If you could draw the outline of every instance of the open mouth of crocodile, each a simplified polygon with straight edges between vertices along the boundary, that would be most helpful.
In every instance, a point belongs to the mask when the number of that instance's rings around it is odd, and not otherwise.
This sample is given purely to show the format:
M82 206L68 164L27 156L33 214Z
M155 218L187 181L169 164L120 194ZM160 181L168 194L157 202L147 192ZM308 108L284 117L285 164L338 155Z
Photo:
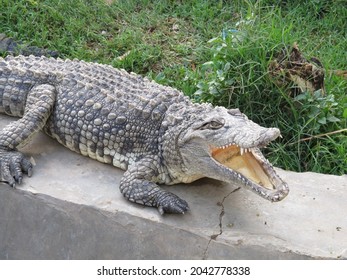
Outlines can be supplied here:
M273 167L264 157L258 147L250 148L242 148L234 144L231 144L220 147L211 147L211 157L220 164L229 169L237 180L241 182L263 197L271 201L278 201L283 199L288 193L288 186L276 173Z

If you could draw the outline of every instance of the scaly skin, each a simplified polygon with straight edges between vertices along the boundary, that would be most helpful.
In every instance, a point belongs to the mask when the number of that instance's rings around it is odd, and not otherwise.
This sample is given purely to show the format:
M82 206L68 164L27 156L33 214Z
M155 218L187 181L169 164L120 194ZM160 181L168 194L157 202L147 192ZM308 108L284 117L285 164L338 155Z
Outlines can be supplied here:
M202 177L209 177L228 182L236 180L249 187L260 195L272 201L281 200L288 192L287 185L277 176L272 167L263 157L258 148L267 144L279 135L279 130L275 128L263 128L252 122L236 109L228 110L222 107L213 108L210 104L194 104L180 92L175 89L163 86L134 74L115 69L110 66L74 60L64 60L41 57L10 57L0 58L0 112L21 118L5 127L0 134L0 180L14 186L22 181L23 172L31 175L32 166L17 149L26 144L37 131L42 130L68 148L81 154L126 170L120 184L121 193L130 201L158 208L160 213L184 213L189 209L186 201L169 192L162 190L157 184L175 184L181 182L191 182ZM246 152L253 162L257 154L260 161L274 185L272 191L252 182L239 172L225 166L221 159L212 155L231 145L237 147L238 154Z
M4 34L0 32L0 53L4 53L13 55L18 54L16 55L20 54L26 56L32 55L39 56L45 56L58 57L59 53L58 52L45 49L39 48L35 46L31 46L27 45L20 41L17 41L12 38L8 37Z

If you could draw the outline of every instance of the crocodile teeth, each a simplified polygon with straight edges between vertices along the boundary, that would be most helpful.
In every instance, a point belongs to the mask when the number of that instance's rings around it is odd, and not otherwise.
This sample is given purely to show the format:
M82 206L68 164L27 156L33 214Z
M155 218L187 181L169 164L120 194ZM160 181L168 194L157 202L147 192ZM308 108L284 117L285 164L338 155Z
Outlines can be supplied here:
M233 145L235 145L231 143L229 144L223 145L218 148L222 149L225 149Z
M231 146L235 146L240 149L240 154L242 155L246 153L248 153L254 150L252 149L254 148L243 148L238 145L234 143L228 143L230 144L223 145L218 148L221 149L225 149Z

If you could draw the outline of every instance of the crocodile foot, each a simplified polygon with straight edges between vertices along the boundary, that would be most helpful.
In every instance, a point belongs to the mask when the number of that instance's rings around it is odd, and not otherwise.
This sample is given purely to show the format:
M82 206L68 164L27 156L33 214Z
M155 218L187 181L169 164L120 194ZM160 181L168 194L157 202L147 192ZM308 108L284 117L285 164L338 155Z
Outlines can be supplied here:
M158 197L157 201L157 205L159 213L162 215L165 213L174 213L183 214L189 210L189 207L187 202L176 195L172 193L168 192L164 192L161 196Z
M15 151L6 151L0 150L0 182L4 182L8 184L12 187L15 187L17 183L21 184L23 176L23 172L31 178L32 172L33 167L30 161L24 157L22 153Z

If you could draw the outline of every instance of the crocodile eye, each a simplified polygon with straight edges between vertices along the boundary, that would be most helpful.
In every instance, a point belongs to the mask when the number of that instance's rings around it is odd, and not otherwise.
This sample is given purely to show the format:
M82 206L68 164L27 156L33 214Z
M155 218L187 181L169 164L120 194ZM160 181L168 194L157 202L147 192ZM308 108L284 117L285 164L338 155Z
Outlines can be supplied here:
M237 116L242 116L242 114L238 108L234 108L236 109L229 109L228 112L230 115Z
M223 120L225 119L221 119L219 120L212 120L204 124L200 127L201 130L206 129L218 129L224 126L225 121Z

